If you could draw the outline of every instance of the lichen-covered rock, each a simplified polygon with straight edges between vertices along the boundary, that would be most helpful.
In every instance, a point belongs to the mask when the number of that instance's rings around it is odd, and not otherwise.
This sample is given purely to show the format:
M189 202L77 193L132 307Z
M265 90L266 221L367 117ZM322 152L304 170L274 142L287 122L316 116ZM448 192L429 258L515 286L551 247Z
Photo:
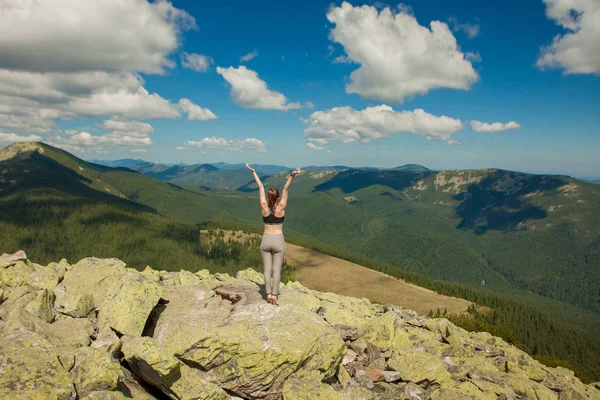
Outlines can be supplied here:
M54 304L55 297L54 293L46 289L45 289L38 292L35 298L28 303L25 307L25 310L46 322L51 323L54 319L56 313L53 306Z
M135 373L151 385L156 387L172 399L182 399L229 400L229 395L217 386L204 380L200 371L193 369L182 363L149 337L136 337L124 336L122 350L125 358Z
M112 357L117 358L121 347L121 343L120 339L113 330L108 328L104 330L97 335L96 340L93 341L90 346L92 348L101 350L111 355Z
M163 288L163 297L168 303L157 307L154 314L158 314L158 320L154 323L153 338L172 354L183 351L205 336L211 328L222 324L224 319L230 314L233 307L230 302L224 300L220 297L215 295L215 292L199 285L192 286L167 286Z
M286 400L311 400L315 399L328 400L344 400L346 399L342 394L337 392L331 386L321 382L321 375L316 371L302 371L292 375L285 381L282 392L283 398Z
M75 362L73 367L70 372L74 380L78 395L83 398L94 391L111 391L117 388L118 381L121 374L121 366L109 353L88 347L82 347L75 352Z
M0 282L12 288L25 285L27 284L28 277L35 271L34 267L23 261L13 261L0 268Z
M343 324L353 326L361 326L366 321L374 318L376 313L381 311L383 307L371 304L368 300L342 296L327 292L323 293L317 293L316 297L320 300L322 309L320 315L333 326L336 324Z
M126 400L131 398L126 396L122 392L114 391L92 391L88 395L84 397L79 397L83 400Z
M236 277L238 279L245 279L245 280L253 282L259 285L263 285L265 284L264 279L264 275L258 272L251 268L246 268L248 269L242 270L237 272Z
M408 381L417 383L426 380L439 382L450 378L449 373L445 370L444 364L440 358L428 353L414 353L400 354L394 353L388 361L388 366L392 369L400 373L403 381Z
M70 271L66 273L62 283L64 287L64 296L74 296L79 297L86 294L92 295L92 302L94 307L100 307L106 296L110 294L112 288L126 272L125 264L123 261L116 259L85 258L73 265ZM61 304L60 302L56 305L60 308ZM57 292L57 302L59 296Z
M162 292L160 286L155 282L146 278L137 272L128 272L122 276L106 294L106 296L100 307L98 318L98 324L100 331L109 327L122 334L137 336L141 335L149 315L159 300Z
M45 399L75 400L76 392L68 372L64 369L59 361L55 346L46 339L42 334L21 330L17 330L0 338L0 390L0 398L13 399L30 399L41 398L42 393Z
M285 379L300 368L308 370L317 370L323 379L334 376L345 353L345 345L333 328L314 313L295 303L295 293L283 290L280 295L280 307L275 307L264 302L247 304L242 308L231 313L223 325L214 327L188 349L177 356L187 363L196 365L205 370L207 379L244 397L272 399L279 399Z
M91 294L80 291L72 290L67 294L65 284L64 282L58 285L53 289L56 297L55 304L55 308L60 312L75 318L79 318L86 317L94 308L94 300Z

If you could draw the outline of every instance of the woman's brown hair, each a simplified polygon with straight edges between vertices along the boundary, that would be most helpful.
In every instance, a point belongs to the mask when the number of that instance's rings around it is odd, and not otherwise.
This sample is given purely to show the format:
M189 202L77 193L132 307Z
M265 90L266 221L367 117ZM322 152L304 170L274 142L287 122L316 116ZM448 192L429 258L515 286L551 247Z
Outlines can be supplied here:
M268 190L268 200L267 198L268 205L270 209L274 214L274 210L275 206L278 201L280 197L280 193L278 189L273 187Z

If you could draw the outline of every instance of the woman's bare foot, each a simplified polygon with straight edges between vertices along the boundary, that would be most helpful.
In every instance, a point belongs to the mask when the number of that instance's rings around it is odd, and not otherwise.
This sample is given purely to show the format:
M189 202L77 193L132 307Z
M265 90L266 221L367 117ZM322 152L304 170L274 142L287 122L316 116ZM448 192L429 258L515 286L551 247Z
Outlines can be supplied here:
M279 305L277 298L277 295L271 295L271 303L275 305Z
M271 304L273 304L273 295L270 293L268 293L267 296L267 302Z

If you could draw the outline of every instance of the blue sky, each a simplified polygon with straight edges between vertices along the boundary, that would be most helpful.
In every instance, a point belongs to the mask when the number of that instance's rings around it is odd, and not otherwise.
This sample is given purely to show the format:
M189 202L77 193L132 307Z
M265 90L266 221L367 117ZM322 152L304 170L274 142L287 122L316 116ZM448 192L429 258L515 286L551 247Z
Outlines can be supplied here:
M579 176L600 176L600 112L600 41L589 28L600 12L595 0L578 0L577 13L565 8L566 0L489 2L426 0L398 3L309 1L303 2L182 1L148 3L134 0L126 10L112 0L93 12L93 1L71 10L68 2L53 0L53 13L80 14L83 22L93 14L96 21L63 27L63 33L83 36L81 46L61 43L63 37L51 23L40 23L49 10L29 9L29 20L38 20L33 35L26 23L13 22L10 38L0 39L0 60L10 56L15 62L0 61L0 145L27 138L40 138L86 159L142 158L154 162L241 162L289 165L337 165L390 167L414 162L437 170L493 167L532 172L564 173ZM3 89L2 72L13 81L36 82L34 95L25 94L23 87ZM58 35L52 43L56 51L37 61L36 40L41 48L47 35ZM201 55L208 63L193 70L184 66L183 54ZM126 14L137 15L149 13L156 26L136 26ZM102 58L89 56L95 49L113 52ZM448 25L433 35L432 20ZM78 91L63 81L84 81ZM474 131L471 121L481 121L484 132ZM4 0L0 0L0 10L11 6ZM128 96L120 96L122 86L128 87ZM49 105L49 98L66 106ZM123 36L108 32L122 30Z

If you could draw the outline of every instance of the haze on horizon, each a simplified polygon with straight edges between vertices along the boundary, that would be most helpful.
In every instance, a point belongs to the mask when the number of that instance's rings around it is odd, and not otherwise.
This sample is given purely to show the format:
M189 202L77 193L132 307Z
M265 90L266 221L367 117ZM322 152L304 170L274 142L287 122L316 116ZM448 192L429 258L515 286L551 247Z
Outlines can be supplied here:
M569 174L573 176L600 177L600 112L600 31L594 27L600 16L598 0L544 0L492 3L469 0L461 8L442 0L407 1L403 3L319 1L312 4L262 1L257 4L227 0L219 2L121 0L91 1L48 0L44 2L0 0L0 148L18 141L43 141L86 159L141 158L158 163L243 163L287 165L333 165L391 167L415 163L434 169L498 168L528 172Z

